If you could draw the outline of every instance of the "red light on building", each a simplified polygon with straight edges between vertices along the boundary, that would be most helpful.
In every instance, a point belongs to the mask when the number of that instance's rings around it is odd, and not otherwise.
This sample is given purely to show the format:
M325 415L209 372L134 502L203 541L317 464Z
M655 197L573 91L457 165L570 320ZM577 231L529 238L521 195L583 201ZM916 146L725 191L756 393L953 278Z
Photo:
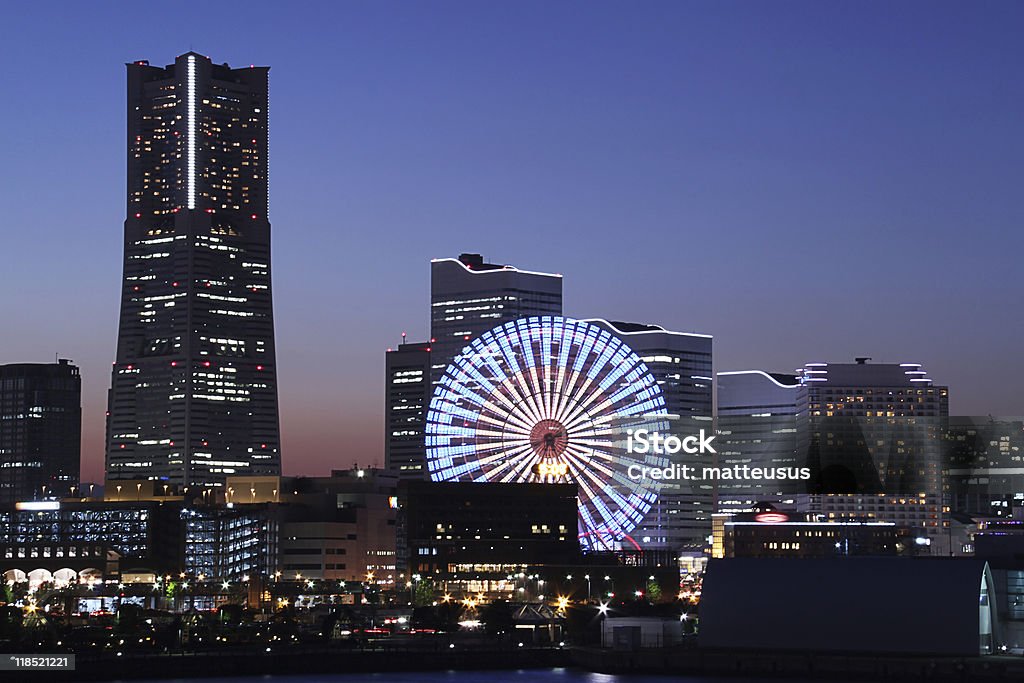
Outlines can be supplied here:
M779 524L789 521L789 517L786 513L772 512L763 512L755 515L755 521L768 524Z

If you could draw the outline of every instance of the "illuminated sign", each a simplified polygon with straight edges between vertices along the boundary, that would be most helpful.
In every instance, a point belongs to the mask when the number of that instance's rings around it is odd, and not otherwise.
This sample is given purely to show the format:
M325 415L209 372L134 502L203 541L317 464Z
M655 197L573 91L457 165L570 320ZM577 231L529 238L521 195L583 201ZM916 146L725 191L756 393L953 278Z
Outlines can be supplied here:
M537 474L542 477L564 477L568 472L568 467L567 463L542 463L544 462L536 464L535 469Z
M60 510L60 502L56 501L27 501L25 502L17 502L15 506L16 510L35 511L43 511Z
M755 519L757 522L769 524L776 524L788 522L790 517L786 514L777 512L763 512L755 515Z

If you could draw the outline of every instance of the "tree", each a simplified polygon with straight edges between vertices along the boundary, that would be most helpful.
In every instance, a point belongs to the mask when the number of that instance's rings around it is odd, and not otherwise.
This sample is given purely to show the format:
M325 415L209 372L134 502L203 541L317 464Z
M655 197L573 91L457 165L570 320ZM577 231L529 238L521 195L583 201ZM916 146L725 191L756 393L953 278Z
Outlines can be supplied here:
M660 584L655 580L649 580L646 587L646 594L651 603L655 603L660 602L662 595L662 590Z
M412 603L414 607L422 607L430 605L434 602L436 593L433 582L426 580L414 580L412 588Z

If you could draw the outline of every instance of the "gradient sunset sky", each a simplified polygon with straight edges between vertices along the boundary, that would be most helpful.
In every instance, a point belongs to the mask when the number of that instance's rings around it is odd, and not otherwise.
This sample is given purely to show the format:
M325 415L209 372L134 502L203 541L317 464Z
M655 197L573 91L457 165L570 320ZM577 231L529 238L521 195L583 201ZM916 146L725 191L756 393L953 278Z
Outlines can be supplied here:
M1024 4L1017 2L517 2L88 3L8 4L0 31L3 149L0 155L0 363L74 359L83 373L83 477L101 479L105 398L116 340L125 184L125 62L144 59L163 66L191 48L221 63L271 65L270 191L284 470L290 475L382 461L384 351L408 331L411 340L428 337L429 259L473 250L496 262L565 274L565 314L646 322L715 335L716 369L789 371L808 361L849 361L855 356L922 363L938 383L949 384L953 414L1024 415L1024 79Z

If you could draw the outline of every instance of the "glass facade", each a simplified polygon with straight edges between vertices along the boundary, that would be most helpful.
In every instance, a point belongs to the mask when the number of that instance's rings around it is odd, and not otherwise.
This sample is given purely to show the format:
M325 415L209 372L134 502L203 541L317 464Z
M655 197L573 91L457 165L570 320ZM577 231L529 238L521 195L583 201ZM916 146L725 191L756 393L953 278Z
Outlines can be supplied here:
M0 505L39 498L68 496L77 491L80 473L81 427L81 381L78 368L65 359L55 364L14 364L0 366Z
M154 572L177 571L180 566L182 539L178 505L146 501L140 502L54 502L46 504L44 509L24 505L0 511L0 545L5 559L38 559L41 567L59 564L61 559L104 556L102 550L110 549L120 556L120 571L143 570ZM103 572L106 568L101 565L96 568Z
M195 576L201 575L220 580L239 581L248 576L271 576L277 568L279 533L279 524L274 507L265 505L245 505L230 508L222 507L193 507L182 511L185 539L185 572Z
M809 459L813 477L812 510L821 512L829 519L876 518L916 528L942 541L946 535L939 533L948 523L948 501L944 499L945 442L948 425L948 387L935 385L918 363L872 364L866 358L852 364L807 363L799 374L807 387L811 443Z
M949 458L948 483L950 506L957 512L1007 517L1024 506L1024 417L950 417L947 444Z
M438 259L431 262L431 381L435 384L452 361L473 338L506 322L524 317L562 314L562 275L520 270L511 266L486 263L479 254L461 254L458 259Z
M760 371L718 372L718 425L719 461L724 467L743 466L763 468L806 468L810 441L807 388L795 375ZM718 482L716 512L748 512L758 503L773 503L789 509L807 509L809 482L801 480L760 479Z
M220 486L230 474L277 475L281 469L270 264L270 226L267 216L267 67L234 69L211 63L209 59L190 52L163 69L141 62L128 65L128 192L119 336L109 396L106 459L107 479L158 479L176 485Z

